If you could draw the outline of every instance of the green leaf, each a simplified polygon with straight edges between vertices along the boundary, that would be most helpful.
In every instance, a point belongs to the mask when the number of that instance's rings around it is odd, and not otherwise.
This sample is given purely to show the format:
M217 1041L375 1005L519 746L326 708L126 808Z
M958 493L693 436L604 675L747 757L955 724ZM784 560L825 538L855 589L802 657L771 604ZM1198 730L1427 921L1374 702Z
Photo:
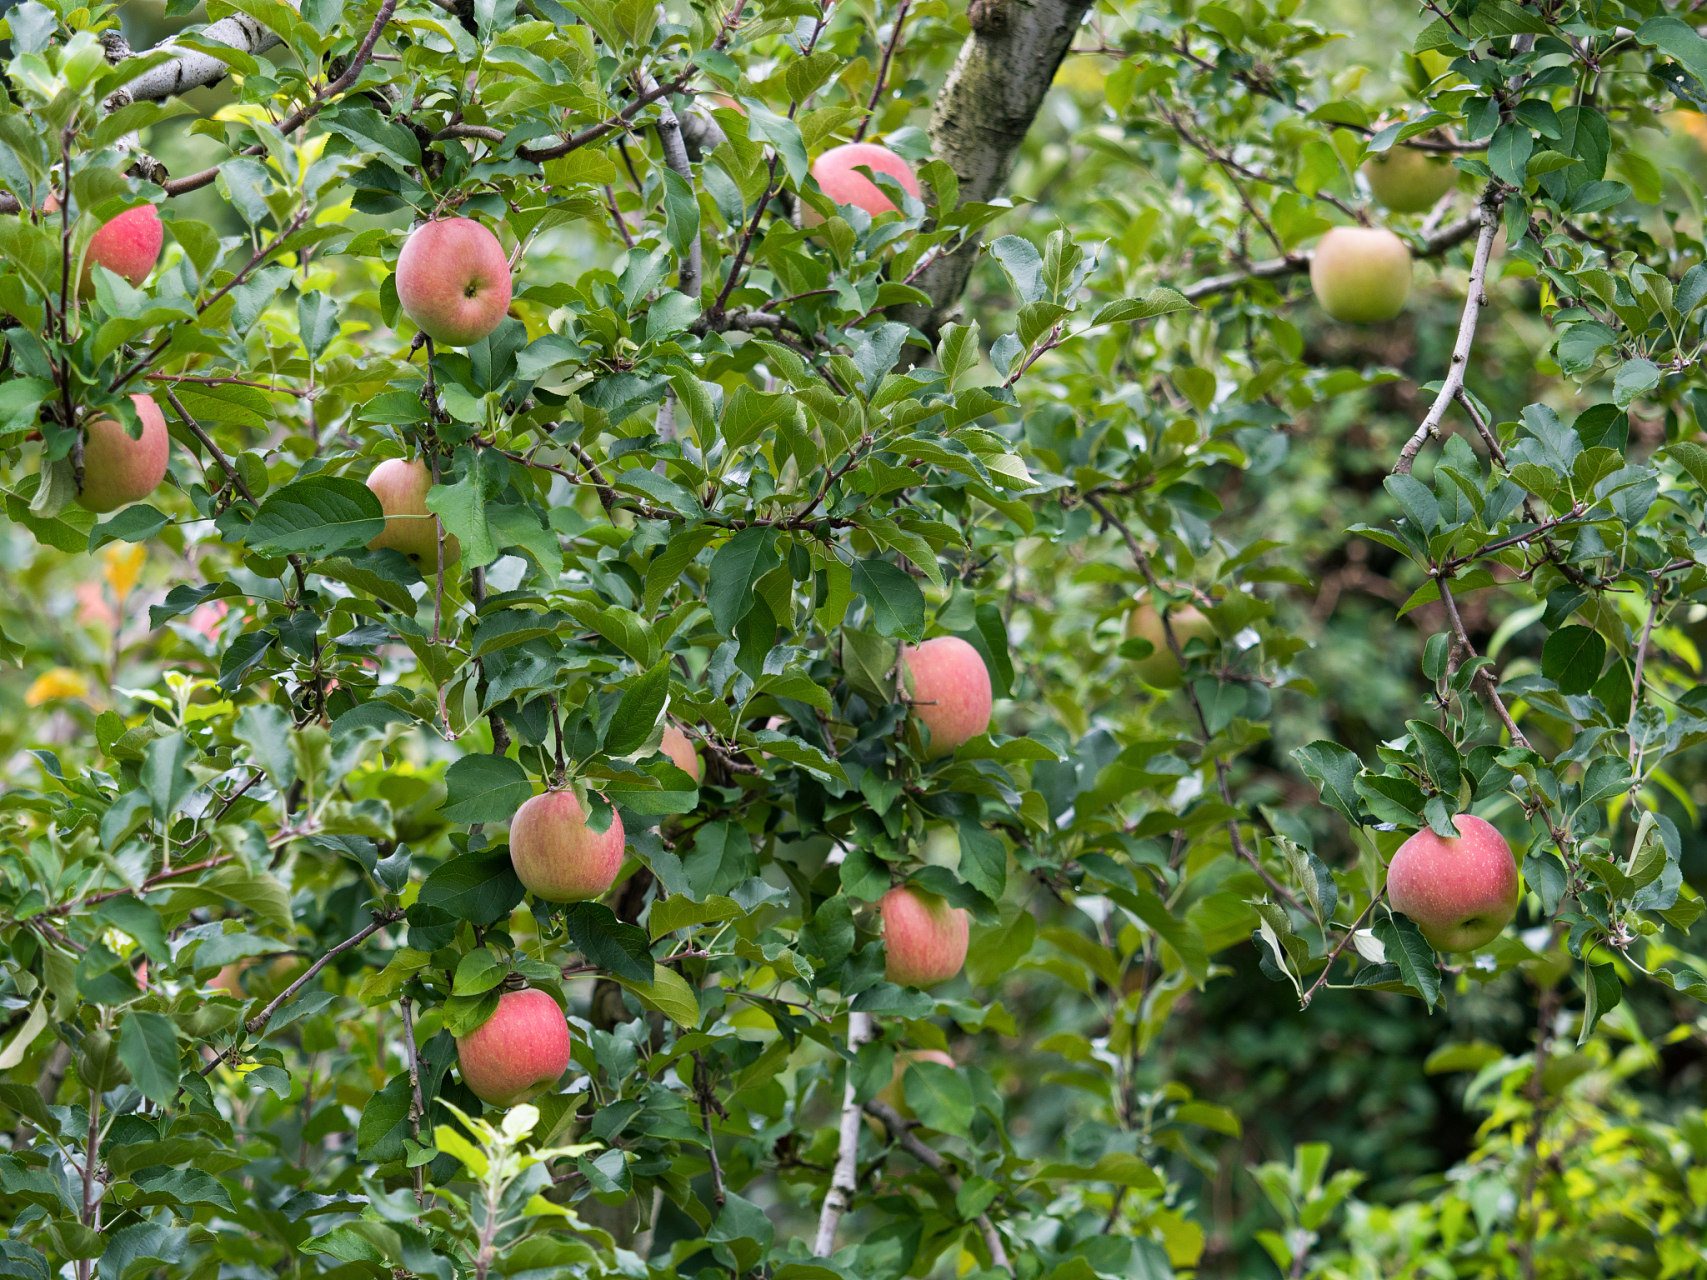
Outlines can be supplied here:
M1388 962L1396 966L1401 980L1421 994L1427 1006L1432 1007L1439 995L1440 975L1435 963L1433 949L1422 936L1414 923L1401 916L1379 918L1371 931L1383 945Z
M420 905L436 907L455 917L484 927L505 920L525 896L525 890L515 873L506 848L491 854L464 854L443 864L431 873L421 887L417 901Z
M706 601L715 627L722 636L733 638L737 625L751 609L756 596L754 588L759 579L781 562L774 548L777 533L771 527L753 526L742 530L717 550L710 564Z
M993 901L999 901L1006 889L1008 849L999 837L974 820L966 819L958 824L960 852L959 873L962 879Z
M1119 299L1101 306L1092 321L1093 325L1131 322L1183 310L1196 309L1196 305L1174 290L1159 286L1139 298Z
M147 503L136 503L122 509L110 519L90 530L88 550L93 552L114 541L133 543L144 541L157 535L170 521L169 517Z
M446 797L440 811L445 820L463 824L508 822L533 794L533 784L526 771L518 762L507 757L480 753L464 756L454 762L445 773Z
M148 1098L162 1105L169 1105L176 1099L180 1080L180 1055L175 1026L165 1014L133 1011L126 1014L122 1022L118 1048L119 1058L129 1070L134 1084Z
M576 902L568 907L565 918L571 940L588 962L636 983L652 983L654 976L654 964L646 932L635 926L620 922L608 907L593 902Z
M673 894L668 898L653 902L647 918L647 926L651 937L654 941L678 929L744 917L748 913L731 898L714 894L697 903L683 894Z
M619 759L632 756L643 747L655 728L668 703L671 665L667 656L650 670L643 673L624 691L607 729L604 746L607 753Z
M873 624L880 636L900 637L916 643L923 637L925 625L925 600L922 590L912 578L895 564L880 558L856 561L852 567L852 582L855 592L866 600L872 611Z
M499 962L486 947L479 947L463 955L456 967L452 989L452 996L473 996L482 994L496 987L503 982L509 971L508 966Z
M1323 802L1340 813L1355 825L1359 824L1359 801L1355 783L1363 765L1357 755L1335 742L1319 740L1304 747L1294 749L1291 753L1303 771L1319 787Z
M267 495L245 535L249 548L263 554L299 553L316 558L341 550L363 546L384 530L384 515L379 499L361 482L347 477L313 476L286 485Z
M693 987L675 971L661 964L653 964L653 981L641 983L619 973L613 978L617 983L635 995L642 1005L663 1014L682 1028L693 1029L699 1026L701 1010Z
M1577 1043L1579 1047L1587 1042L1598 1022L1620 1004L1622 999L1622 987L1614 965L1610 964L1588 965L1585 985L1585 1011Z
M1571 625L1559 629L1551 634L1544 643L1542 657L1543 676L1558 683L1560 693L1570 696L1588 693L1600 678L1607 650L1606 642L1594 628L1578 625Z
M970 1086L959 1070L936 1062L915 1061L910 1063L903 1077L904 1095L908 1106L925 1126L947 1133L967 1136L975 1109Z

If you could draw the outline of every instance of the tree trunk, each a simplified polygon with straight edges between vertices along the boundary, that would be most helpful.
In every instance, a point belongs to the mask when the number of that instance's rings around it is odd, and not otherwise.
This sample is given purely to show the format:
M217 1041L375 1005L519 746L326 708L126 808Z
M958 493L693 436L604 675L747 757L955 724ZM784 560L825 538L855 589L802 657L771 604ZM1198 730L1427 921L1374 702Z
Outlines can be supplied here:
M968 15L973 28L939 94L929 129L935 155L949 164L959 177L959 201L986 202L1002 195L1013 168L1015 157L1090 6L1089 0L973 0ZM929 265L917 282L933 303L898 309L897 318L921 328L932 340L957 308L979 249L977 240Z

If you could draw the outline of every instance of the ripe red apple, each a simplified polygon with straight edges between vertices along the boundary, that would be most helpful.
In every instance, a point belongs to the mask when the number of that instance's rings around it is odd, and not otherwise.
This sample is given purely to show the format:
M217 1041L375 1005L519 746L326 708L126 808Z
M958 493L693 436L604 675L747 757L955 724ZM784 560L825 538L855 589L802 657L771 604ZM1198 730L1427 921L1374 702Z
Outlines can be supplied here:
M1410 213L1427 211L1455 185L1459 171L1452 165L1450 157L1403 146L1394 146L1387 152L1371 156L1362 167L1377 202L1395 212Z
M392 548L410 557L425 571L436 571L438 567L437 531L438 522L426 506L426 497L433 483L431 470L420 459L397 459L384 460L367 476L367 486L379 498L386 520L385 528L367 544L370 549ZM443 564L448 567L460 559L460 544L454 535L445 533Z
M823 193L838 205L855 205L873 216L896 210L895 204L873 181L857 171L861 167L894 177L907 192L916 197L920 195L919 184L909 164L900 156L883 146L867 143L854 143L837 146L823 153L813 164L811 172ZM802 220L805 225L816 225L824 220L808 205L802 205Z
M904 1118L913 1119L915 1115L905 1102L904 1077L907 1067L916 1062L933 1062L952 1068L958 1067L955 1061L947 1052L931 1049L898 1051L895 1056L891 1081L875 1095L876 1099L888 1105Z
M1519 878L1509 844L1491 824L1480 818L1460 813L1453 820L1461 834L1458 839L1444 839L1427 828L1410 837L1395 854L1388 868L1387 893L1391 907L1409 917L1432 946L1444 952L1473 950L1493 940L1513 918L1520 895Z
M1183 673L1168 644L1161 617L1153 606L1147 602L1130 611L1125 626L1125 638L1142 638L1151 642L1154 652L1134 664L1143 682L1160 689L1175 689L1183 685ZM1194 639L1212 640L1215 633L1209 619L1193 606L1169 607L1168 621L1182 650Z
M1333 228L1320 239L1312 257L1310 275L1312 287L1319 304L1332 318L1349 323L1370 323L1391 320L1403 310L1411 285L1411 258L1408 248L1400 238L1389 230L1346 226Z
M510 824L510 854L514 870L524 886L538 898L555 902L581 901L598 897L611 887L624 860L625 834L620 815L613 814L610 826L601 835L591 831L573 790L563 789L536 795L521 806Z
M437 343L467 347L487 337L503 319L511 302L512 286L508 261L497 237L479 223L461 217L428 222L410 233L396 266L396 286L402 310L415 325Z
M94 293L93 268L100 265L124 278L133 286L141 286L157 262L163 246L163 227L155 207L151 204L124 211L99 228L91 239L86 252L78 290L81 297L92 297ZM56 214L60 206L56 196L50 194L43 204L44 214Z
M969 943L969 916L965 910L949 905L943 898L911 885L891 889L880 899L879 908L883 925L887 980L905 986L930 987L955 977L964 965Z
M702 764L692 740L679 728L672 724L665 727L660 749L679 769L688 774L698 783L702 781Z
M993 700L991 677L982 657L972 645L954 635L933 638L918 646L903 647L901 664L906 672L915 715L930 732L927 754L932 759L945 756L988 728Z
M164 416L152 397L136 393L130 397L142 422L141 438L133 440L119 421L108 416L85 422L83 485L77 499L80 505L93 512L106 512L147 497L164 481L169 458L169 438Z
M459 1069L464 1083L484 1102L506 1108L529 1100L553 1086L568 1067L572 1050L570 1029L564 1012L546 991L532 988L502 993L494 1016L468 1035L456 1038Z

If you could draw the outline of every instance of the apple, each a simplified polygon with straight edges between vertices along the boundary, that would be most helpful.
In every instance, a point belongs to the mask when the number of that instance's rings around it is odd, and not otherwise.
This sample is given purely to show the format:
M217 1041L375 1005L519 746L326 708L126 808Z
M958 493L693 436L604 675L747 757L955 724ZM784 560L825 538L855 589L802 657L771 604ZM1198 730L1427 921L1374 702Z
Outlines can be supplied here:
M1388 868L1387 890L1389 905L1415 922L1425 939L1441 952L1468 951L1483 946L1499 935L1514 916L1521 891L1511 847L1494 826L1481 818L1461 813L1453 819L1461 835L1456 839L1443 838L1427 828L1414 834L1397 850Z
M1161 617L1150 603L1143 603L1129 613L1125 625L1125 638L1146 638L1153 646L1154 652L1134 664L1142 681L1154 687L1164 689L1178 689L1183 683L1183 673L1168 644ZM1170 607L1167 616L1175 637L1183 651L1192 639L1212 640L1215 634L1211 621L1195 607L1188 605L1181 607Z
M916 1062L931 1062L943 1065L952 1069L958 1067L955 1061L947 1052L931 1049L898 1051L895 1056L891 1081L875 1095L876 1100L885 1103L904 1118L913 1119L915 1115L905 1102L904 1077L907 1067Z
M132 286L141 286L157 263L163 246L163 226L154 205L148 204L125 211L100 227L93 235L87 248L78 290L81 297L92 297L94 293L93 268L98 265L104 267L127 280ZM56 196L50 194L44 202L44 214L56 214L60 206Z
M433 483L432 472L420 459L398 459L383 460L367 477L367 486L380 500L386 519L385 528L367 544L369 549L393 548L415 560L422 569L436 571L438 567L437 533L438 522L426 506L426 497ZM444 538L444 566L449 567L460 559L460 544L455 536L447 533Z
M531 1100L555 1084L570 1064L572 1050L570 1029L564 1012L547 992L533 988L504 992L492 1017L466 1036L456 1037L459 1070L464 1083L483 1101L493 1106L507 1107Z
M537 897L552 902L572 902L596 898L610 888L624 860L625 834L620 815L613 813L610 825L602 835L592 832L573 790L563 789L536 795L521 806L510 824L510 854L514 870L525 887Z
M918 646L904 646L901 658L913 704L912 713L929 731L928 757L934 759L950 754L961 745L987 730L992 712L993 696L989 672L980 653L966 641L951 635L930 639Z
M920 187L910 165L900 156L883 146L867 143L854 143L837 146L823 153L813 164L811 172L822 192L838 205L855 205L873 216L897 210L895 204L879 186L858 171L859 166L894 177L907 192L916 197L920 196ZM810 205L802 205L802 220L805 225L815 225L824 221Z
M147 497L160 485L166 476L170 445L165 418L155 401L147 395L135 394L130 397L142 422L142 437L133 440L119 420L103 416L84 423L83 474L82 487L77 499L80 505L93 512L106 512Z
M943 898L913 886L901 886L888 891L879 901L885 943L887 980L903 986L930 987L956 977L965 962L969 943L969 917L967 911L950 905Z
M1363 166L1363 172L1377 201L1393 212L1410 213L1427 211L1455 186L1458 174L1449 157L1401 145L1369 158Z
M688 774L698 783L702 781L702 764L692 740L679 728L673 724L665 727L660 749L679 769Z
M402 310L422 332L440 344L465 347L485 339L504 319L511 301L512 285L508 261L498 238L481 224L463 217L427 222L411 233L398 258L395 283Z
M1334 319L1349 323L1370 323L1391 320L1403 310L1411 285L1411 256L1404 242L1393 232L1383 229L1344 226L1331 229L1320 239L1311 260L1310 279L1318 304Z

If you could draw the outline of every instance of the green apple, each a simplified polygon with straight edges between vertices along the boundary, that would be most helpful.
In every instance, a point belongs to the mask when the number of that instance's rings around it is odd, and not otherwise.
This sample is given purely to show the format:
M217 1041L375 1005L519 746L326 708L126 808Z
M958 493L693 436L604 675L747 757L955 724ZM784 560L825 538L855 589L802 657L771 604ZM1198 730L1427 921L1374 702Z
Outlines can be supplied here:
M1368 158L1362 170L1377 201L1391 211L1402 213L1422 212L1432 208L1456 183L1458 172L1448 157L1400 145Z
M1310 267L1311 284L1318 303L1333 319L1350 323L1370 323L1391 320L1403 310L1411 286L1411 258L1407 246L1389 230L1348 226L1332 228L1317 244Z

